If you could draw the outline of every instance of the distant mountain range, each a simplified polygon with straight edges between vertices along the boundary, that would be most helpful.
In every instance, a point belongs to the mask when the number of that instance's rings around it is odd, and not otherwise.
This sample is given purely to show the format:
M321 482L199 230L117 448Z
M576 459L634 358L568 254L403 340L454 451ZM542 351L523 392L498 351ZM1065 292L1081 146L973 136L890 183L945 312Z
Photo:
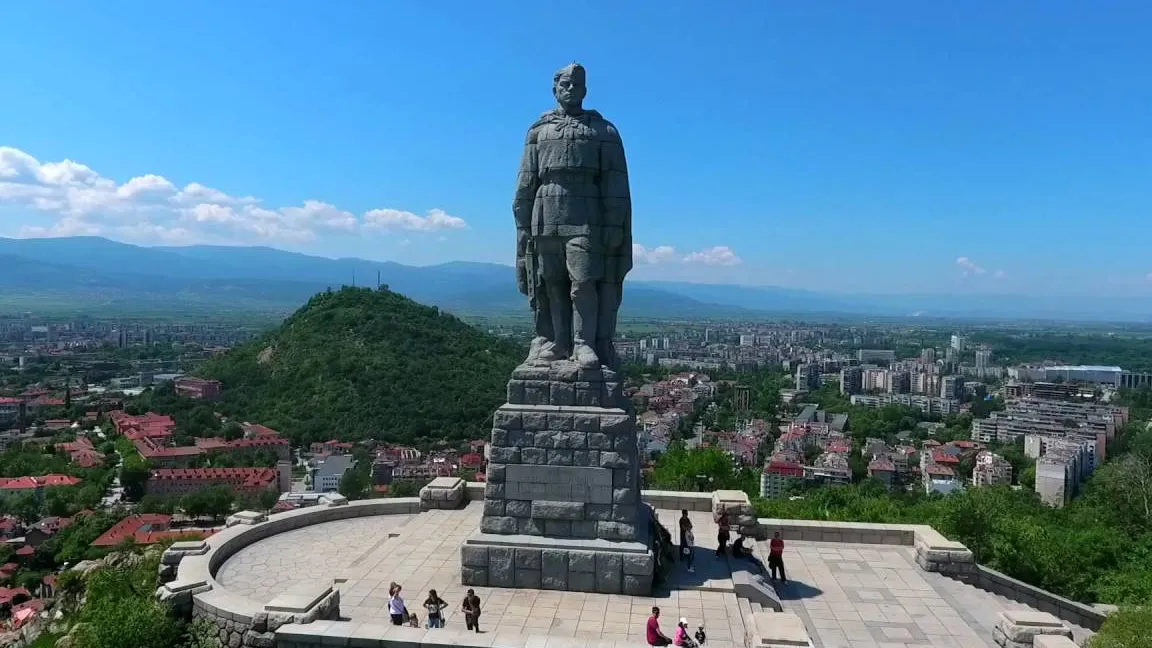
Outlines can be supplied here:
M44 304L81 311L109 311L222 310L236 312L289 313L323 289L352 283L373 286L378 281L415 300L463 315L524 314L528 306L516 290L512 268L500 264L461 262L422 267L352 258L330 259L263 247L200 246L180 247L141 247L94 237L40 239L0 239L0 311L28 310ZM936 317L1077 319L1103 321L1152 321L1152 305L1148 300L1102 297L1048 297L1003 295L842 295L777 287L629 281L621 315L636 318L721 319L851 314L879 317Z

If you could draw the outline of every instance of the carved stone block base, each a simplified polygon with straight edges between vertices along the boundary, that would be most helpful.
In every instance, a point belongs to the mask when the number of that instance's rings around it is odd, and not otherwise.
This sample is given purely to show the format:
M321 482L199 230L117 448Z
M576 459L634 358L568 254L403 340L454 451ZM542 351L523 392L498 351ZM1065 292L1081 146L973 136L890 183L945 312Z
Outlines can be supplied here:
M488 534L480 532L469 538L461 548L463 586L519 588L645 596L651 594L655 563L654 553L643 543Z
M616 371L606 367L586 369L570 361L560 361L545 365L522 364L515 369L507 388L508 403L522 405L549 405L617 408L622 406L622 384Z

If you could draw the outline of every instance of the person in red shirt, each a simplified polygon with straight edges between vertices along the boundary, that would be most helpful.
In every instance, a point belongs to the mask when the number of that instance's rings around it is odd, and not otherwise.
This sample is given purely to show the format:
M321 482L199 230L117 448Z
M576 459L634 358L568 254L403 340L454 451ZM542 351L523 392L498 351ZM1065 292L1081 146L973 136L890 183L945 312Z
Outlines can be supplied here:
M661 632L658 619L660 614L660 607L652 607L652 615L647 621L646 629L647 643L651 646L660 647L669 646L673 641Z
M770 542L770 551L768 564L770 571L771 578L774 582L777 578L777 569L779 572L779 577L782 582L787 583L787 581L782 556L784 548L784 542L780 536L780 532L775 532Z

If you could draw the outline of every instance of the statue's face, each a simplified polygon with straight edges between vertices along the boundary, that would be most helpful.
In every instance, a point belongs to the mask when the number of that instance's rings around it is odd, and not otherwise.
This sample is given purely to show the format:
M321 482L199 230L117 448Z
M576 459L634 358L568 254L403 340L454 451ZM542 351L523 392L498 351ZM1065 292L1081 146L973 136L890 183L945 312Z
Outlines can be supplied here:
M554 86L554 95L558 103L565 106L579 106L582 102L586 95L587 89L583 75L563 74L556 82Z

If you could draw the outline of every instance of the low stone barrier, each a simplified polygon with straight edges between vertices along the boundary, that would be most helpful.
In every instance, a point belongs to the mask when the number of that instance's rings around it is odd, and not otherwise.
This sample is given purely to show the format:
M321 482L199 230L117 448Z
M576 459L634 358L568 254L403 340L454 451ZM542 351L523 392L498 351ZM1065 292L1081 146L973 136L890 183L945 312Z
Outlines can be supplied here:
M977 564L967 581L976 587L1051 614L1071 624L1096 632L1100 629L1109 614L1114 608L1107 606L1098 607L1077 602L1028 584L986 567Z
M161 575L175 578L160 586L156 593L157 598L172 605L175 612L186 618L206 619L216 625L220 645L232 648L272 648L275 644L274 632L285 624L306 624L318 619L337 618L339 613L339 593L331 583L306 583L291 589L266 605L231 592L219 586L214 576L227 559L245 547L272 536L299 528L337 520L380 515L415 514L420 512L420 498L399 498L366 500L350 503L342 496L326 496L319 505L272 515L262 521L256 516L237 514L238 522L203 541L176 543L162 556Z
M780 532L783 539L790 540L868 544L889 544L915 547L917 564L925 571L937 572L962 579L974 569L974 560L971 552L961 543L950 541L929 526L919 525L877 524L804 520L760 519L760 524L765 527L768 533Z
M712 493L703 492L668 491L656 490L641 490L641 500L656 509L675 510L684 510L702 512L710 512L712 508Z

